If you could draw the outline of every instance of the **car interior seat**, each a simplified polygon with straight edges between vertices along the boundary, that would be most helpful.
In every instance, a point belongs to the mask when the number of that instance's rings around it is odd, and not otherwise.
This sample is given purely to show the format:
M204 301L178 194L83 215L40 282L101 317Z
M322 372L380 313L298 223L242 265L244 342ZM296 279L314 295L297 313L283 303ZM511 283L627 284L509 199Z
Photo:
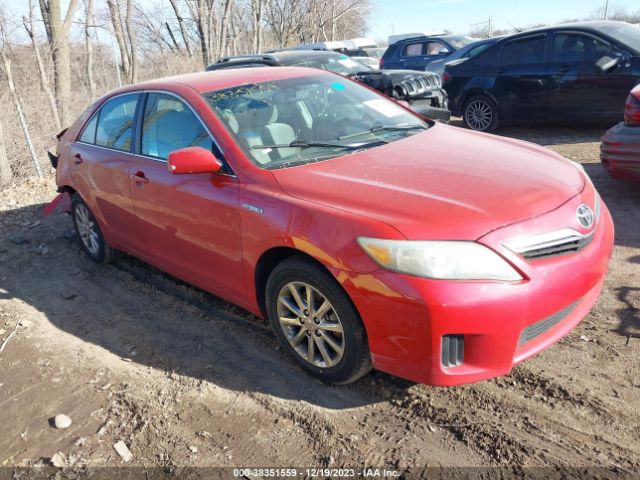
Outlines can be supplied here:
M297 138L294 131L289 124L277 122L278 116L277 108L272 104L265 101L252 99L247 103L235 109L232 113L238 125L238 133L250 148L263 145L278 144L288 145ZM251 149L252 156L261 164L267 164L275 160L299 153L300 148L281 148L272 150L264 149Z

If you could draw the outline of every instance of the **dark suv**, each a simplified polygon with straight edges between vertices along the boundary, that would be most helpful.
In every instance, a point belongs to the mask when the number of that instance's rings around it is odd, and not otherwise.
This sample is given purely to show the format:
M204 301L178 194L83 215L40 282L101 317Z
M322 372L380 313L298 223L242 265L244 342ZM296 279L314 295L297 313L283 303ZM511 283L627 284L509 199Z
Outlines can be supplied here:
M207 67L207 71L236 68L257 67L293 66L314 68L330 71L348 77L380 92L394 99L406 101L412 110L419 114L431 119L447 123L450 118L447 95L442 87L439 75L429 72L418 72L406 70L387 70L383 72L372 69L343 54L324 50L283 50L263 54L247 55L223 58Z
M452 114L462 116L467 127L481 131L494 131L500 122L517 121L543 121L605 123L613 124L621 118L624 103L628 93L640 79L640 28L624 22L599 21L574 23L537 29L511 36L498 41L476 56L462 63L452 62L445 67L443 82L449 96Z
M437 36L423 36L399 40L398 42L389 45L381 60L380 65L381 69L405 69L423 71L430 62L444 58L459 49L477 40L468 37L459 35L439 35Z

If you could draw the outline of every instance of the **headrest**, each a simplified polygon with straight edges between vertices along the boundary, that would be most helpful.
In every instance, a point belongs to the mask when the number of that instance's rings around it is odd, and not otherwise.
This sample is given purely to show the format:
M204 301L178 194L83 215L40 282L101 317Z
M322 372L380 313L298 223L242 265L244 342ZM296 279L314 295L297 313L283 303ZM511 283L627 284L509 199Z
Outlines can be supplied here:
M266 125L271 122L274 114L274 106L271 104L261 100L252 99L249 102L239 105L232 109L232 112L236 119L241 129L257 129Z

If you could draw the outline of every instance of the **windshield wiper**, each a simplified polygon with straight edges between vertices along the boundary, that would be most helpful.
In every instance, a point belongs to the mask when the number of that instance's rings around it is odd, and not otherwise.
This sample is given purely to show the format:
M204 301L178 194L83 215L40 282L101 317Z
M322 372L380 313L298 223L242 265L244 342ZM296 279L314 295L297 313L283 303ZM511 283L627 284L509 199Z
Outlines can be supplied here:
M319 142L303 140L295 140L288 144L256 145L251 147L252 149L289 148L312 148L316 147L323 148L335 148L351 150L357 150L374 146L389 143L382 140L378 140L371 142L352 144L341 144L325 142Z
M371 128L371 129L340 137L338 137L338 140L341 140L358 136L370 133L374 133L382 131L406 131L410 130L421 129L426 130L428 127L421 125L396 125L398 126L390 125L380 125Z

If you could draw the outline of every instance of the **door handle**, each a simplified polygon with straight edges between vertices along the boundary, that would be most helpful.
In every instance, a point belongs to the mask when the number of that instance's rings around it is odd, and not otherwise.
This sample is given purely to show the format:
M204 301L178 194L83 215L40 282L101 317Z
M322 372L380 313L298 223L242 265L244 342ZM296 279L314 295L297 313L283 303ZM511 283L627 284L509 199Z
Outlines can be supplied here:
M78 165L82 163L83 161L82 157L80 153L76 153L74 156L74 163Z
M140 186L149 182L149 179L145 177L145 176L143 172L138 172L130 177Z
M570 66L568 65L562 65L559 70L562 74L566 73L570 70Z

